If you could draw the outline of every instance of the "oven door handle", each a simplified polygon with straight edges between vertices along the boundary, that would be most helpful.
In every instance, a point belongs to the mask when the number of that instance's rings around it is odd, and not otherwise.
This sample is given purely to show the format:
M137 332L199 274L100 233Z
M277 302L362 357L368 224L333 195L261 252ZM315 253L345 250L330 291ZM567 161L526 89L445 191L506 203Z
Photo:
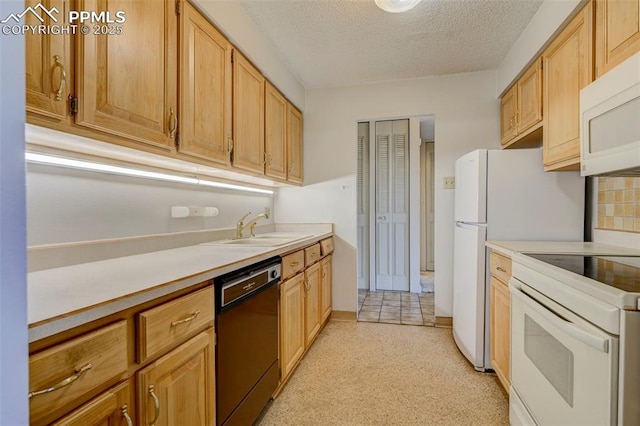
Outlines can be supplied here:
M609 340L605 338L592 334L578 327L571 322L561 317L551 308L545 305L541 299L546 299L549 305L556 304L536 291L526 286L522 285L518 287L511 285L511 294L519 299L524 303L541 314L555 326L559 329L577 340L598 350L605 353L609 353Z

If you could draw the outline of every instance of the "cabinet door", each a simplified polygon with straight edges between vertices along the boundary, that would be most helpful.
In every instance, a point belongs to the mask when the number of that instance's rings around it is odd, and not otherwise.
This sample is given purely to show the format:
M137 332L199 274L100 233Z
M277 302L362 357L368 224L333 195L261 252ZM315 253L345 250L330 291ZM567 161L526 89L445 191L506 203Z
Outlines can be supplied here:
M640 50L640 0L596 0L596 74L596 79Z
M181 38L180 113L179 152L223 165L229 165L231 130L231 91L232 77L231 58L232 46L190 3L185 2L181 17Z
M517 101L517 85L514 85L501 99L501 141L502 145L505 145L515 137L517 133L516 121Z
M495 278L491 276L491 316L490 320L491 332L491 363L496 373L504 387L508 392L510 385L510 294L507 286Z
M290 373L302 356L305 348L305 330L304 326L305 316L305 286L304 273L300 273L282 284L280 288L280 356L281 378L286 378Z
M59 420L53 423L54 426L74 426L97 425L120 426L131 426L135 417L133 398L133 385L131 381L127 381L105 392L88 403Z
M322 323L327 322L332 310L332 256L330 255L321 260L321 279L322 285L321 284L322 311Z
M303 118L301 113L292 105L288 102L287 107L287 181L301 184L303 180Z
M265 161L264 156L264 90L265 80L258 70L249 63L236 49L233 53L233 151L232 162L234 167L253 172L263 174Z
M322 304L321 295L321 263L315 263L305 271L305 285L306 289L305 296L305 346L309 346L319 331L321 326L322 313L321 308Z
M517 96L518 106L516 114L517 128L517 133L521 134L542 120L542 58L538 58L534 63L521 77L518 81L517 86L518 93Z
M153 424L157 426L182 425L213 425L215 421L215 382L214 378L215 370L214 357L213 330L209 329L193 338L140 371L137 376L137 385L139 424L144 425Z
M172 150L177 127L177 19L175 1L171 0L78 0L77 10L108 11L113 15L118 10L126 11L126 22L122 24L124 31L119 35L95 35L91 33L75 38L78 42L76 62L77 94L79 103L76 124L114 135L120 136L167 151Z
M72 86L71 64L70 35L34 34L28 31L25 35L26 61L26 106L28 111L59 120L67 118L67 103L69 91ZM59 12L57 19L65 20L57 24L67 25L67 18L63 11L69 10L69 0L26 0L25 7L33 7L39 4L49 10L56 8ZM25 25L49 25L54 23L46 14L42 14L46 22L41 22L37 19L35 14L29 13L25 16Z
M544 66L544 112L543 159L545 170L579 170L580 138L580 90L590 83L593 77L592 48L592 30L591 19L593 6L590 1L551 44L543 54Z
M266 83L265 116L265 152L266 158L265 175L280 179L286 179L286 154L287 110L287 100L268 82Z

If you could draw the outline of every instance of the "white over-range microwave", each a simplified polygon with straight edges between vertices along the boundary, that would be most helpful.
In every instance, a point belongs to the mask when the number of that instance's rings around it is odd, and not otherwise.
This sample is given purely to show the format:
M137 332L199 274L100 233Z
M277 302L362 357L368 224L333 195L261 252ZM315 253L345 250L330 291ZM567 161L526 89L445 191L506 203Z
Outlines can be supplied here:
M580 92L581 176L602 175L636 176L640 175L640 53L637 53L590 84Z

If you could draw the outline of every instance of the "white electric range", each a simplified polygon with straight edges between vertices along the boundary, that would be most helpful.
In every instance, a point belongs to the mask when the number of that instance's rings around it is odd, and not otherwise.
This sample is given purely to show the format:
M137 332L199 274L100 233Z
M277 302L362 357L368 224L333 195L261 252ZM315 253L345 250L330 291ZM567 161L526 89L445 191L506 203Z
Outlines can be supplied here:
M623 424L640 425L640 257L568 254L529 254L513 253L513 273L510 281L511 299L511 365L510 420L512 424Z

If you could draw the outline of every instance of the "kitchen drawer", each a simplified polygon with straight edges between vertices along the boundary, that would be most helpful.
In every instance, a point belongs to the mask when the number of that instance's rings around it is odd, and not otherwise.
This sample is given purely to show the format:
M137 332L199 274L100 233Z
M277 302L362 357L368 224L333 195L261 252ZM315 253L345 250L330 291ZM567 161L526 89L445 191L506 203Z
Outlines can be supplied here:
M282 271L281 275L282 280L286 279L296 274L304 269L305 265L305 255L304 250L301 250L282 257Z
M200 331L213 324L214 306L214 290L212 286L168 302L138 314L138 361L142 362L155 355L187 339Z
M46 424L84 402L99 391L117 383L127 371L127 342L126 321L121 321L88 333L33 355L29 357L29 386L30 424Z
M308 266L316 262L320 259L320 252L321 254L320 244L315 244L313 245L308 247L304 249L305 255L305 262L306 266Z
M505 283L507 283L511 276L511 259L507 257L492 251L490 255L490 270L492 275L497 278L501 280Z
M331 237L330 237L320 241L321 252L322 256L325 256L333 252L334 248L333 238Z
M61 419L53 423L52 426L75 426L98 425L106 425L123 426L129 424L133 424L133 419L135 419L134 404L134 386L132 380L128 380L105 392Z

